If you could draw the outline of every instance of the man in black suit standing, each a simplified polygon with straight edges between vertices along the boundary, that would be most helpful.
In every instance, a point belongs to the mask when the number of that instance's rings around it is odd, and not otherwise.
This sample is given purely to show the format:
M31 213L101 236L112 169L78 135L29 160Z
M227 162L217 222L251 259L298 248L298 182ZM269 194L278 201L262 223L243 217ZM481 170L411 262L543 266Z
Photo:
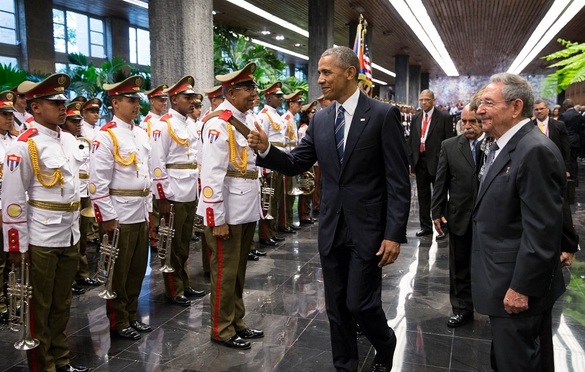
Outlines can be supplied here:
M323 182L318 240L318 244L323 272L327 312L329 320L334 368L339 371L357 371L359 362L354 318L358 322L364 334L376 349L372 371L387 371L391 370L396 340L394 332L388 326L381 302L381 268L395 261L400 251L400 244L406 242L406 231L410 202L410 187L407 156L405 150L399 111L396 107L369 98L357 88L359 62L354 52L348 47L334 47L323 52L318 64L319 82L325 98L337 101L329 107L316 113L300 145L288 155L269 145L265 134L259 127L248 136L249 145L259 152L258 164L292 176L310 169L317 159L321 167Z
M441 111L435 107L435 97L433 91L426 89L419 94L419 103L422 110L415 115L412 121L410 135L407 140L411 170L416 175L417 193L418 191L420 230L415 235L419 236L432 235L431 206L431 191L434 184L442 141L454 135L453 128L450 117L447 112ZM445 234L439 234L438 239L444 238Z
M480 141L484 138L481 121L476 118L474 111L468 105L463 108L461 115L463 134L446 140L442 142L432 200L432 216L435 227L439 235L444 234L443 227L448 223L450 232L449 245L450 300L454 314L447 321L448 327L458 327L473 319L474 310L471 292L471 254L472 230L471 217L477 191L477 180L476 171L480 153Z
M577 159L579 154L580 144L580 135L585 126L585 117L575 110L573 101L569 99L564 100L562 105L563 111L559 116L559 120L565 123L569 136L570 154L570 167L567 169L570 174L570 180L574 181L575 187L578 187L578 163Z
M559 260L563 219L562 206L566 179L563 159L557 147L530 122L534 100L530 84L518 75L503 73L492 76L479 101L477 113L482 121L484 132L495 141L490 148L482 174L473 216L472 290L474 304L478 312L489 315L492 332L492 369L499 371L554 371L551 314L554 303L565 289Z

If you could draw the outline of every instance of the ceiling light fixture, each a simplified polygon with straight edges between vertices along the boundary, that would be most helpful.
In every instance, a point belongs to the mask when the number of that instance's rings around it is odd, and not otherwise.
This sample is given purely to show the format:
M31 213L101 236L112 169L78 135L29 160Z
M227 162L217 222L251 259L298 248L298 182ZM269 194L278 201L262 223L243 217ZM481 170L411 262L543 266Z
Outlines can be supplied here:
M285 39L286 38L282 35L279 35L275 36L275 39L279 41L281 41Z
M271 32L267 30L263 30L262 32L261 30L261 34L266 35L270 35L271 33Z
M384 68L377 64L373 63L371 63L371 67L388 75L394 77L396 77L396 74L393 72Z
M448 76L460 76L439 34L431 20L421 0L388 0L405 22L419 39L433 58Z
M372 82L374 82L381 85L388 85L388 83L387 82L372 78Z
M148 3L142 1L136 0L123 0L124 2L135 5L141 7L145 9L148 9Z
M516 74L520 74L529 63L539 54L567 23L573 19L581 10L585 5L585 0L555 0L547 13L536 28L525 45L516 58L512 63L507 72Z
M240 7L278 25L295 32L305 37L309 38L309 32L304 30L301 28L264 10L246 1L242 0L227 0L228 2Z
M250 38L250 42L251 41L256 44L264 46L267 48L279 51L283 53L297 57L305 60L309 60L309 57L296 52L291 51L278 46L261 41L256 39Z

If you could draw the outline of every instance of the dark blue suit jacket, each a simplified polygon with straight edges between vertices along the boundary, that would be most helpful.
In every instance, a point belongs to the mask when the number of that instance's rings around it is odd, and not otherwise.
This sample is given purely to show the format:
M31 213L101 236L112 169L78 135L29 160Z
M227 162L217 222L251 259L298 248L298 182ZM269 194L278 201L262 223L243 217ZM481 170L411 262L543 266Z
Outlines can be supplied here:
M357 249L362 258L371 260L380 247L383 239L406 243L406 229L410 205L410 184L406 151L399 110L394 106L369 98L361 93L346 141L343 164L340 164L336 150L334 127L336 112L336 104L315 114L301 143L289 154L280 151L273 146L265 158L257 157L257 165L277 170L287 175L299 174L311 168L317 160L321 170L322 183L318 243L321 255L327 255L333 243L340 216L343 215Z

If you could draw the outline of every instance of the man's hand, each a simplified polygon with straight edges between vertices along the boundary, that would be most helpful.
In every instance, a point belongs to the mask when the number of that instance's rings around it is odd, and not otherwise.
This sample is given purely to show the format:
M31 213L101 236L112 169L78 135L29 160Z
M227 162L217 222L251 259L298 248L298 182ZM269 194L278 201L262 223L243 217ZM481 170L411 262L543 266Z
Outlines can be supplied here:
M158 200L159 206L159 215L160 213L161 217L163 216L167 217L167 223L168 221L168 216L170 212L170 201L166 199L160 199Z
M517 314L527 310L529 308L528 301L528 296L519 293L510 288L509 288L504 298L503 303L506 313L511 314Z
M29 263L29 257L28 252L23 253L17 252L10 252L8 257L11 264L19 268L23 259L25 263Z
M394 263L398 256L400 252L400 243L389 240L383 240L381 246L379 250L376 254L376 256L382 256L378 266L381 267Z
M117 225L117 220L113 219L114 220L104 221L102 223L102 227L105 233L106 233L111 237Z
M562 267L567 266L571 266L573 262L574 258L574 253L565 252L561 252L560 261L561 261L561 265Z
M212 229L212 233L214 237L220 238L225 240L229 239L229 226L226 224L222 224L224 225L214 226Z
M439 235L439 236L444 235L444 231L442 229L442 225L446 224L447 222L446 218L443 215L441 218L435 219L433 220L434 226Z
M261 153L266 151L268 147L269 143L268 138L266 134L259 125L255 122L254 124L256 129L255 130L251 130L247 137L248 141L248 145L254 150Z

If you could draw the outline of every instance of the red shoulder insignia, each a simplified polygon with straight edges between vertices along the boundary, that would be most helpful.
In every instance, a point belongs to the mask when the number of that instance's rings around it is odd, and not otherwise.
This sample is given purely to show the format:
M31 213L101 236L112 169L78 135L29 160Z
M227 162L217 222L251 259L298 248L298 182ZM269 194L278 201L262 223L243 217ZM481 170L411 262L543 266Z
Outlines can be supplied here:
M288 114L285 116L285 120L288 120L286 121L290 120L291 116L292 115Z
M161 121L165 121L170 119L172 118L172 114L168 113L166 114L160 118Z
M152 117L149 113L144 119L143 121L146 122L148 122Z
M100 130L103 131L107 131L105 130L110 129L116 127L116 123L113 121L112 121L108 123L103 126L102 126Z
M220 119L227 122L232 116L232 112L229 110L225 110L219 115L219 119Z
M38 129L34 128L30 128L24 132L18 137L18 141L25 142L27 142L29 138L37 134L38 133Z
M266 113L268 111L267 108L263 108L261 111L261 113Z
M28 117L25 121L25 123L29 124L30 123L34 121L34 118L35 117L32 116Z

